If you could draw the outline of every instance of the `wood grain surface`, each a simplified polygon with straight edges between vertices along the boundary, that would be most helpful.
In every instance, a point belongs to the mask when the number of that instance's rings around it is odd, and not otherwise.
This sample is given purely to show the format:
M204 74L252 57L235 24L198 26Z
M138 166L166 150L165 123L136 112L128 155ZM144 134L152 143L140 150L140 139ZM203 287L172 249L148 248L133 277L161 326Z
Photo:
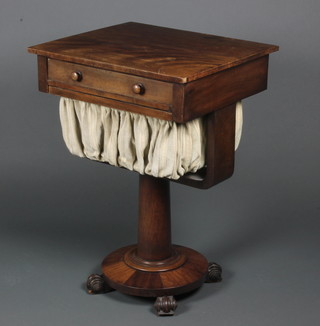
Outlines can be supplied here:
M46 57L44 56L39 55L37 56L38 70L38 87L39 91L44 92L48 92L48 81L47 83L48 75L48 69L47 64L48 66L48 61Z
M53 87L66 88L83 93L91 94L141 105L168 111L170 109L173 96L173 84L166 82L116 72L57 60L48 59L48 84ZM133 86L138 84L143 86L144 90L143 94L138 94L134 92ZM73 73L81 74L80 81L72 79Z
M84 33L33 46L28 48L29 52L57 59L115 71L128 73L160 80L181 83L186 83L241 64L266 55L278 50L278 46L217 36L143 24L130 22Z
M208 270L208 263L205 257L196 251L192 249L180 246L174 246L175 250L179 251L188 258L181 267L163 272L149 272L141 271L127 265L124 261L125 254L137 246L131 245L117 250L108 255L102 262L102 270L109 286L123 293L137 296L154 297L168 295L177 295L191 291L201 286L205 280Z
M148 260L156 261L167 259L172 255L171 238L171 219L170 196L170 184L168 179L161 178L157 178L147 175L139 175L139 219L138 242L138 246L137 255L143 259Z

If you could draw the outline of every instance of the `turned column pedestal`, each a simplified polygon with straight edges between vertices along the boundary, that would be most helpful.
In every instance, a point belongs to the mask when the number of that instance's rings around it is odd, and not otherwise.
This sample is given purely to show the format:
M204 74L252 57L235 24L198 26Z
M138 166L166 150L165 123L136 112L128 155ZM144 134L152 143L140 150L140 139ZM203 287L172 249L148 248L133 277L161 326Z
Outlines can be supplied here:
M108 255L103 261L102 266L102 270L106 281L110 287L124 293L132 295L151 297L171 296L184 293L200 287L205 280L208 272L208 263L205 257L199 253L191 249L184 247L171 244L170 198L170 184L168 180L151 177L152 176L140 175L139 221L138 244L125 247L117 250Z

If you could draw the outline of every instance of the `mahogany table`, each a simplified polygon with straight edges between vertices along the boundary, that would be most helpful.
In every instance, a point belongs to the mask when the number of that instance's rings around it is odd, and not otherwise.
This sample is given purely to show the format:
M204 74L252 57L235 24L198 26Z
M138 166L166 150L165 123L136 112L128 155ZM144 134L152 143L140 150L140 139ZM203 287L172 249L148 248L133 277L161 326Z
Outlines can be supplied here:
M179 123L184 123L199 117L205 117L207 125L206 166L195 173L189 173L176 181L189 186L206 189L230 177L234 168L235 122L235 108L237 101L267 89L268 55L278 50L278 46L216 36L130 22L64 38L30 47L28 51L38 56L38 78L40 91L154 117ZM124 293L137 296L156 297L155 307L159 315L172 315L178 304L173 296L197 289L206 281L213 282L221 280L221 267L215 263L209 263L204 256L192 249L171 244L169 179L140 175L138 244L115 250L102 261L102 274L89 275L87 285L89 293L101 293L115 289Z

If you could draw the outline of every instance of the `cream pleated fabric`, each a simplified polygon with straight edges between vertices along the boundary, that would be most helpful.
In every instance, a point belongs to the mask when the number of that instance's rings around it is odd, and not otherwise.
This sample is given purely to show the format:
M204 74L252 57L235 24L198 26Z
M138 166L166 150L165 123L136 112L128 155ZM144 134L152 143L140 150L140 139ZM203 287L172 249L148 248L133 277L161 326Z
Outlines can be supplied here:
M178 179L186 173L196 171L205 165L205 149L206 145L204 120L199 118L183 124L158 119L138 114L84 102L62 97L60 101L60 117L62 128L63 138L70 152L75 155L103 162L133 170L141 174L146 174L158 177L164 177L172 179ZM237 106L236 147L238 146L241 134L242 120L242 110L240 102Z
M235 128L235 150L237 150L238 146L239 146L242 133L243 121L243 113L242 104L240 100L236 105L236 118L235 116L236 121Z

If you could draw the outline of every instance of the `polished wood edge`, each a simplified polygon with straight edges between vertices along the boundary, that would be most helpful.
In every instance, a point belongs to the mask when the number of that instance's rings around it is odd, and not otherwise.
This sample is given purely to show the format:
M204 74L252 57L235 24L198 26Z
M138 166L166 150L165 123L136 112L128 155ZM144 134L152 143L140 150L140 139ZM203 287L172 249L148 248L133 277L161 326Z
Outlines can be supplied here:
M154 297L172 295L179 295L187 293L197 289L205 283L206 279L206 275L202 275L204 276L195 281L186 285L165 289L141 289L137 287L131 286L126 286L122 284L118 284L109 279L108 278L108 283L110 287L124 294L136 296L149 297ZM171 273L170 272L163 272L165 273ZM146 273L145 271L141 273Z
M144 71L142 75L141 70L137 69L119 66L116 66L112 64L103 63L99 61L90 60L83 58L77 58L73 56L71 57L66 55L62 55L57 53L53 53L46 51L42 50L38 50L32 47L29 47L28 50L29 53L48 57L48 58L53 59L80 64L97 68L99 68L116 72L124 73L132 75L139 76L146 78L150 78L156 80L167 82L180 83L187 83L189 80L186 78L182 78L165 75Z
M187 83L227 69L269 54L279 50L279 46L275 45L238 39L210 34L171 28L133 22L127 22L127 23L110 26L91 31L65 37L48 42L28 47L27 50L29 53L46 56L55 59L66 61L70 61L95 67L115 71L129 73L159 80L181 83ZM53 52L47 49L43 48L46 44L57 41L66 42L72 37L79 36L92 35L91 33L118 26L127 24L129 28L134 28L135 25L148 26L166 31L184 32L189 35L196 35L211 37L219 37L222 41L233 40L243 42L252 46L260 47L259 51L242 57L236 60L223 64L217 65L213 65L201 71L184 76L167 75L159 71L153 72L126 66L99 61L82 57L78 57L65 53L61 53Z
M110 107L116 109L122 110L139 114L146 115L157 118L169 121L172 121L172 113L167 111L159 110L151 108L129 103L111 99L89 94L74 91L57 87L49 86L48 92L51 94L66 97L73 99Z
M191 82L202 78L225 70L259 58L277 51L279 50L279 46L275 46L266 51L260 52L254 55L242 58L229 64L221 65L187 77L178 77L163 75L156 73L145 71L141 75L141 70L126 67L116 66L115 65L82 58L71 57L69 56L56 53L52 53L44 50L39 50L34 47L29 47L28 50L29 53L35 54L58 60L67 61L94 67L96 68L100 68L112 71L126 73L134 75L140 75L147 78L151 78L156 80L183 84Z
M39 91L44 92L48 92L48 61L46 57L44 56L39 55L37 56L38 70L38 85Z

